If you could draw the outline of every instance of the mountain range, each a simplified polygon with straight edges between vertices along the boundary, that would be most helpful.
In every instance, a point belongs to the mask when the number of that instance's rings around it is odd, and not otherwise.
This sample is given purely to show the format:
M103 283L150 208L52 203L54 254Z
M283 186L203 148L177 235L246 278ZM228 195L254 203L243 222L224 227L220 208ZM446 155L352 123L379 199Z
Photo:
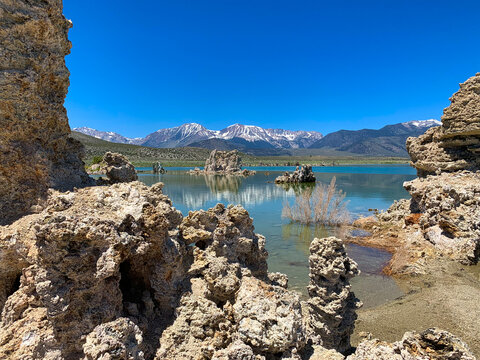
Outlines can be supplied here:
M196 146L201 147L202 141L215 139L229 143L235 144L239 142L247 144L246 148L279 149L286 149L307 148L316 141L322 138L322 134L315 131L295 131L279 129L267 129L257 126L237 124L231 125L224 129L220 130L210 130L199 124L195 123L187 123L177 127L162 129L148 135L144 138L128 138L117 133L100 131L85 127L75 128L74 131L78 132L104 140L117 143L132 144L160 148L169 148L189 146Z
M353 131L349 130L341 130L329 134L314 143L309 147L312 149L332 149L337 151L355 154L368 155L397 156L408 156L405 144L407 138L412 136L416 137L422 134L428 129L435 126L439 126L441 122L433 119L420 121L411 121L385 126L377 130L369 129L365 129Z
M266 129L258 126L237 124L231 125L221 130L210 130L197 123L187 123L177 127L161 129L142 138L129 138L113 132L106 132L84 127L77 128L73 130L93 137L115 143L132 144L158 148L197 147L209 149L229 150L234 149L257 155L289 155L289 150L298 149L323 149L327 151L333 150L339 152L351 154L386 156L406 156L405 141L410 136L417 136L423 134L428 128L440 125L439 120L426 120L412 121L390 125L377 130L365 129L353 131L349 130L340 130L324 136L319 132L313 131L295 131L279 129Z

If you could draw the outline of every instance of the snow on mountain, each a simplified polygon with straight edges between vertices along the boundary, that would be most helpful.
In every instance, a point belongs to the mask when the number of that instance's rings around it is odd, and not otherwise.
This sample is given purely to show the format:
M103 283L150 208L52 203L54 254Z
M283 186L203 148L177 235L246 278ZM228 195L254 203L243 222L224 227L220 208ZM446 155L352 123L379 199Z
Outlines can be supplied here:
M442 122L435 119L431 119L427 120L415 120L401 123L403 125L410 128L414 127L419 128L429 128L435 126L440 126Z
M117 133L113 132L109 132L101 131L87 127L79 127L72 130L78 132L106 141L117 143L130 144L138 144L144 139L138 138L133 139L125 137Z
M277 148L302 148L307 147L316 141L322 138L322 134L314 131L309 132L305 131L295 131L279 129L265 129L257 126L249 125L235 124L217 132L215 137L226 140L230 140L234 138L240 138L250 142L261 141L269 143Z
M217 132L207 129L202 125L195 123L187 123L180 126L172 128L161 129L145 137L141 144L145 146L164 148L188 146L189 144L214 137Z

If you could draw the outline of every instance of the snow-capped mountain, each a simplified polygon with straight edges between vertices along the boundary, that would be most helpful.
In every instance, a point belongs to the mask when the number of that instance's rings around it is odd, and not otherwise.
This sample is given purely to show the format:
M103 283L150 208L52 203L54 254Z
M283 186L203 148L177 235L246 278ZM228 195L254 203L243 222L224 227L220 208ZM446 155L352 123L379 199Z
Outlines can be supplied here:
M143 139L141 138L137 138L133 139L125 137L117 133L113 132L109 132L101 131L87 127L79 127L72 130L78 132L106 141L117 143L130 144L140 144Z
M76 128L72 130L104 140L112 142L130 144L135 144L152 147L163 148L181 147L193 145L203 147L202 142L208 140L218 140L229 144L231 148L236 148L236 144L241 143L243 148L270 148L275 149L306 148L317 140L322 139L322 134L314 131L295 131L279 129L265 129L257 126L236 124L229 126L222 130L210 130L199 124L195 123L187 123L177 127L162 129L148 135L144 138L131 139L113 132L106 132L84 127Z
M428 128L436 126L440 126L442 124L441 121L439 121L435 119L431 119L427 120L416 120L400 123L404 126L408 128Z
M234 149L249 153L277 153L281 150L308 148L326 148L355 154L399 156L406 156L405 141L407 137L423 134L428 128L442 124L439 120L430 119L428 120L415 120L386 126L378 130L366 129L354 131L342 130L328 134L324 138L321 133L314 131L295 131L279 129L268 129L257 126L237 124L231 125L221 130L210 130L197 123L188 123L172 128L161 129L143 138L132 139L113 132L106 132L84 127L74 129L74 130L106 141L160 148L169 148L189 146L211 149L229 150Z
M256 126L250 125L234 124L222 130L218 131L215 137L226 140L230 140L236 138L240 138L250 142L262 141L270 144L277 148L304 148L309 146L318 140L322 138L322 134L318 132L314 131L309 132L305 131L295 131L279 129L266 129Z
M196 123L187 123L180 126L172 128L161 129L145 137L141 144L145 146L163 148L180 147L187 146L195 142L215 137L216 132L208 129L201 125Z

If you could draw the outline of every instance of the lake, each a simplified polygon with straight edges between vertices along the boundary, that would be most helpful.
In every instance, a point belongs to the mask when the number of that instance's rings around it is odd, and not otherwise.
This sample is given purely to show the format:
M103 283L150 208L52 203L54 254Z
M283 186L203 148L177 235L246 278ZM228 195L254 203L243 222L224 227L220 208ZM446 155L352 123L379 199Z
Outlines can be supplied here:
M246 167L257 171L256 175L245 178L237 176L201 175L190 175L186 173L189 168L167 168L167 173L161 175L139 174L139 180L149 185L159 182L164 182L164 193L170 197L175 207L185 215L191 210L208 209L218 203L231 204L240 204L247 209L254 220L255 231L266 237L266 247L269 253L268 265L271 272L281 272L288 275L290 288L305 295L308 282L308 258L310 241L315 237L324 237L334 234L333 229L293 224L288 220L281 217L283 205L286 201L293 203L295 192L294 188L287 189L272 182L276 177L286 171L293 171L295 167ZM406 165L365 165L357 166L313 167L317 181L328 185L335 175L337 188L346 193L347 207L354 218L362 215L369 216L369 209L385 210L396 200L410 196L402 187L403 182L416 178L414 169ZM364 303L364 307L376 306L403 295L394 280L381 274L381 270L390 257L388 253L375 249L352 245L347 245L347 253L359 264L362 274L351 281L356 294Z

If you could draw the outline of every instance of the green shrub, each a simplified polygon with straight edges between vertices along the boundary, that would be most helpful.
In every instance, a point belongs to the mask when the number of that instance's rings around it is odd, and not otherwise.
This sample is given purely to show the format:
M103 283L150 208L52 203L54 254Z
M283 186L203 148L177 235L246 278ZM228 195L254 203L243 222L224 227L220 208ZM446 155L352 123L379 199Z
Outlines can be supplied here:
M103 159L103 156L97 155L93 157L92 161L92 165L101 163Z

